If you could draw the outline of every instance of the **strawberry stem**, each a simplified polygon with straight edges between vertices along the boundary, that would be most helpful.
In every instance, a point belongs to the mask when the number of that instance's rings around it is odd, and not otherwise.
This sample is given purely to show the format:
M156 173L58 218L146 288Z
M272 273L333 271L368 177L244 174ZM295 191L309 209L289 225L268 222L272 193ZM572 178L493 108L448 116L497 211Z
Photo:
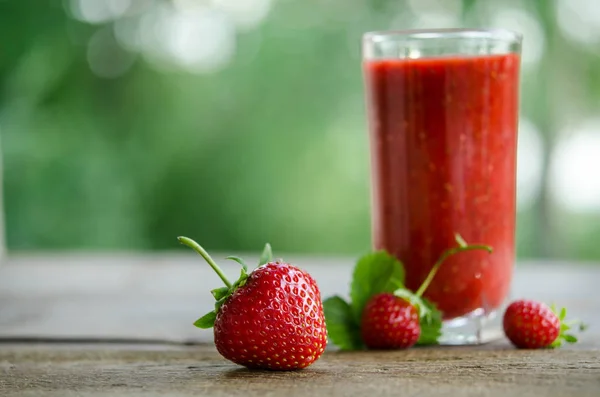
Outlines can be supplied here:
M430 271L428 275L419 288L415 294L416 296L421 297L431 283L438 271L443 262L449 257L453 255L464 251L475 250L485 250L491 253L493 249L489 246L485 245L467 245L460 235L456 234L456 240L459 245L458 247L451 248L443 252Z
M231 288L232 286L231 282L227 278L221 269L214 261L210 256L198 243L191 239L183 236L179 236L178 239L182 244L187 246L193 249L200 254L211 267L217 274L225 284L227 288Z

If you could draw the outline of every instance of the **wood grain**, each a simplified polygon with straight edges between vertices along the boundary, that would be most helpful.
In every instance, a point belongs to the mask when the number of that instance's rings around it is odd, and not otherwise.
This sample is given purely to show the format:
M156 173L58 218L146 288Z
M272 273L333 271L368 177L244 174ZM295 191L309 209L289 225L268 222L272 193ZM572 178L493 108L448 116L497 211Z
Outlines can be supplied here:
M309 369L296 372L249 371L223 360L210 345L196 347L151 349L122 346L100 349L96 347L70 346L42 346L5 346L0 353L0 395L5 397L46 396L103 396L107 395L136 396L166 395L173 396L346 396L446 396L546 396L597 397L600 389L600 351L519 351L505 347L423 348L394 352L327 353Z
M211 331L197 329L191 325L199 316L213 309L213 298L208 291L220 285L220 280L196 254L119 255L59 254L13 256L0 266L0 339L15 338L39 338L115 340L203 343L213 340ZM600 346L600 296L597 292L600 281L600 266L586 264L551 262L524 262L518 264L513 285L513 297L527 297L569 306L571 316L583 319L592 326L582 339L585 344ZM347 294L353 262L352 258L320 258L286 255L285 258L310 272L316 278L323 296ZM237 265L230 261L220 261L229 275L237 275ZM241 254L251 263L258 258Z
M218 285L219 281L194 255L15 255L0 266L0 397L55 396L217 396L387 396L570 396L600 396L600 302L597 285L600 281L600 267L587 264L544 262L518 263L512 296L534 298L569 306L571 315L585 320L591 328L581 336L581 343L558 350L518 351L503 340L480 346L419 348L406 351L341 353L330 349L314 365L303 371L288 373L252 372L225 361L210 343L213 333L196 329L191 323L212 306L209 290ZM324 296L347 293L352 263L351 259L292 257L286 258L309 271L317 280ZM223 264L231 275L237 272L234 264ZM62 343L32 343L37 340Z

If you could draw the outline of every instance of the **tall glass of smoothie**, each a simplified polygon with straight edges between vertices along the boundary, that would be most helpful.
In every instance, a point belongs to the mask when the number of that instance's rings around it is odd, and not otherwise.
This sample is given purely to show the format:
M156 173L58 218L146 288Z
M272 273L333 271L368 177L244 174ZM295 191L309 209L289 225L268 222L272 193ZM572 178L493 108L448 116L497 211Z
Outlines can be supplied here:
M460 234L469 244L486 244L493 248L493 254L482 251L470 251L457 254L445 262L424 294L443 314L444 324L441 344L482 343L501 335L501 312L509 296L515 256L515 215L516 155L521 35L505 30L442 29L428 30L372 32L363 36L363 64L370 135L372 194L372 232L374 249L386 249L404 264L406 272L406 286L414 291L419 287L442 252L456 245L455 234Z

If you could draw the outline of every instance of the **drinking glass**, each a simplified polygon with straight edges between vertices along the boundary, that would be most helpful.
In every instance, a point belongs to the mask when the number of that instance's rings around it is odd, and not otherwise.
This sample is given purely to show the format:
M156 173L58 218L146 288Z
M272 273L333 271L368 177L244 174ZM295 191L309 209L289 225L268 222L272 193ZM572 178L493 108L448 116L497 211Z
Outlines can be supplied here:
M444 261L424 295L442 311L444 323L441 344L470 344L483 343L501 336L501 314L509 296L515 256L516 156L521 35L504 30L440 29L434 30L389 31L366 33L363 38L363 67L370 140L372 196L372 241L375 249L384 249L398 258L405 267L407 288L416 291L444 250L457 246L456 233L470 244L485 244L493 247L493 254L482 251L461 252Z

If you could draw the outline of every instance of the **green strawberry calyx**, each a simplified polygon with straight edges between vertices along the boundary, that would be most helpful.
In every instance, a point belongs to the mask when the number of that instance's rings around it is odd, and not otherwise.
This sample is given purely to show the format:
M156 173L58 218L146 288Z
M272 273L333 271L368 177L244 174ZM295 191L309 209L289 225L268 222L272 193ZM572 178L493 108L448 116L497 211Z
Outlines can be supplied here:
M567 309L563 307L559 311L553 303L550 307L551 311L558 317L560 323L560 327L559 334L550 346L552 348L556 348L562 346L563 342L570 343L575 343L579 340L575 336L567 332L573 329L573 327L577 327L580 332L583 331L587 328L587 325L582 322L578 320L572 320L566 321Z
M240 275L236 281L231 283L222 270L202 246L195 241L187 237L181 236L178 239L180 243L194 250L203 257L205 261L209 264L225 285L210 291L216 301L214 310L206 314L194 322L195 327L205 329L212 328L216 319L217 314L221 307L236 290L244 285L249 277L248 268L246 264L241 258L234 256L229 256L225 259L233 260L241 265L241 270ZM258 267L272 261L272 250L270 244L266 243L260 258Z

